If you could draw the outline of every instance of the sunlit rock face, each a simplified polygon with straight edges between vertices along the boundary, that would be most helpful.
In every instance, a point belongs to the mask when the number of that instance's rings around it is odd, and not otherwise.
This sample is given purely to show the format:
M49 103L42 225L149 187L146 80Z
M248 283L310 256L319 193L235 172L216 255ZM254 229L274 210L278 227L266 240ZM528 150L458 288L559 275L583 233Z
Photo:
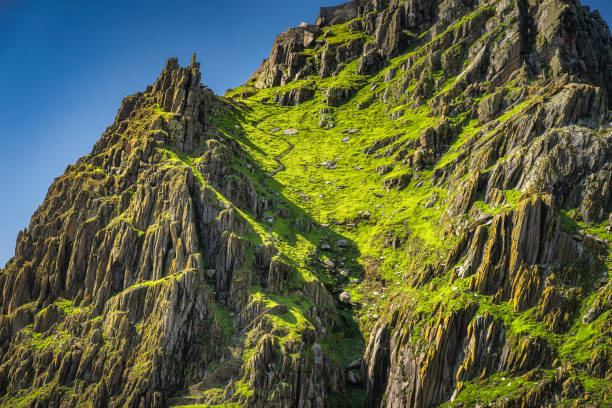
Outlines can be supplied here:
M304 24L278 35L270 55L244 85L218 97L204 86L195 56L186 68L170 58L156 82L144 91L125 98L114 120L91 151L54 181L27 229L18 235L15 256L0 273L0 405L10 407L164 407L168 406L323 407L490 407L607 406L612 382L609 266L612 235L612 101L612 38L600 15L575 1L359 0L322 9L314 25Z

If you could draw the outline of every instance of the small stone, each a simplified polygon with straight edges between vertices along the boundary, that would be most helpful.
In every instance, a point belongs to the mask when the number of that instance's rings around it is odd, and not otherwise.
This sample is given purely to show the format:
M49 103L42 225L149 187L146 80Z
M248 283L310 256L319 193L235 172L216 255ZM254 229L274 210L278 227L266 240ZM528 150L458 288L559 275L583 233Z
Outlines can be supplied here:
M434 203L433 202L430 202L426 203L424 207L428 209L433 207L434 205Z
M359 129L350 128L343 131L342 134L355 134L359 132Z
M299 132L299 130L295 129L286 129L283 131L283 135L289 135L287 136L297 135Z
M351 296L349 292L345 291L346 292L342 292L339 296L339 300L340 302L345 304L349 304L351 300Z
M346 136L348 137L345 137L342 139L342 143L343 142L345 143L350 141L350 137Z
M320 249L322 250L326 250L327 251L331 249L330 245L326 243L324 243L320 245Z
M320 166L324 167L329 170L332 170L336 168L337 164L335 161L325 161L321 163Z
M362 358L358 358L350 363L345 367L348 369L352 369L361 367L362 361L363 361Z
M274 133L280 131L281 129L277 127L274 128L269 131L272 133Z
M330 268L330 269L335 267L335 263L333 261L326 259L328 260L324 260L323 263L324 264L326 268Z
M343 248L345 248L349 246L350 244L348 240L344 239L339 239L337 243L338 247Z
M348 270L344 269L340 271L340 274L344 277L348 277L350 273Z
M350 383L355 384L360 384L361 382L361 376L353 371L348 371L347 375L347 379Z
M208 271L207 269L206 275L210 278L214 278L216 274L216 271L213 269L209 269Z

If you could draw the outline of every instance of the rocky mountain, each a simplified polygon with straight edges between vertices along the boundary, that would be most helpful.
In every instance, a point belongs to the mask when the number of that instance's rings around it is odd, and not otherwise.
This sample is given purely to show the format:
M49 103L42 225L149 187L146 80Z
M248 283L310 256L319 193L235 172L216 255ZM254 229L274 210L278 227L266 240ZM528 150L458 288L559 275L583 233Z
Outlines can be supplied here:
M612 405L612 288L608 276L612 261L612 38L605 21L575 0L357 0L321 10L315 24L291 28L276 39L271 53L246 84L219 97L203 85L195 56L186 68L171 58L152 87L124 99L115 119L91 151L54 181L27 229L18 235L15 255L0 273L0 405L8 407L415 407L600 407Z

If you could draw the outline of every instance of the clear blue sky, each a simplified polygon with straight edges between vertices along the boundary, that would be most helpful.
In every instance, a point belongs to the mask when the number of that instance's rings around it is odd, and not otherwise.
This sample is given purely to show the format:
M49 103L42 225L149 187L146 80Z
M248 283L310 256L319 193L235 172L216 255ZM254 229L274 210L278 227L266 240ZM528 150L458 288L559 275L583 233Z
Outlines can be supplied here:
M242 0L234 1L186 0L179 2L152 0L94 1L72 0L0 0L0 266L13 255L17 232L27 226L31 215L42 201L52 180L63 173L66 166L89 152L106 127L111 124L123 97L141 90L153 83L168 57L177 56L185 66L195 51L203 66L203 82L219 93L243 83L267 56L276 35L303 21L313 23L320 7L338 4L343 0ZM594 8L599 8L606 19L612 20L612 11L607 0L585 0Z

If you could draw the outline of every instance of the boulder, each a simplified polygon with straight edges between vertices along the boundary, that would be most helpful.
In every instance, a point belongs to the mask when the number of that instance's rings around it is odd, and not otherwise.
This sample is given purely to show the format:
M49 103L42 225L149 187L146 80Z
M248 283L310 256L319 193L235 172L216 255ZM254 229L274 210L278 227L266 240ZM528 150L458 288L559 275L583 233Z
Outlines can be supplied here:
M286 92L281 94L276 94L274 98L275 102L282 106L296 106L301 104L313 98L315 94L314 90L309 88L301 87Z
M335 267L335 263L331 260L327 259L323 261L324 266L329 269L331 269Z
M354 94L354 89L346 87L330 87L325 90L324 96L324 101L328 106L333 107L338 107L347 102L349 98Z
M351 298L351 294L348 292L345 291L341 293L340 294L338 298L341 303L346 304L350 304Z
M339 241L338 239L337 246L340 248L346 248L350 246L350 242L348 240L344 239L340 239Z

